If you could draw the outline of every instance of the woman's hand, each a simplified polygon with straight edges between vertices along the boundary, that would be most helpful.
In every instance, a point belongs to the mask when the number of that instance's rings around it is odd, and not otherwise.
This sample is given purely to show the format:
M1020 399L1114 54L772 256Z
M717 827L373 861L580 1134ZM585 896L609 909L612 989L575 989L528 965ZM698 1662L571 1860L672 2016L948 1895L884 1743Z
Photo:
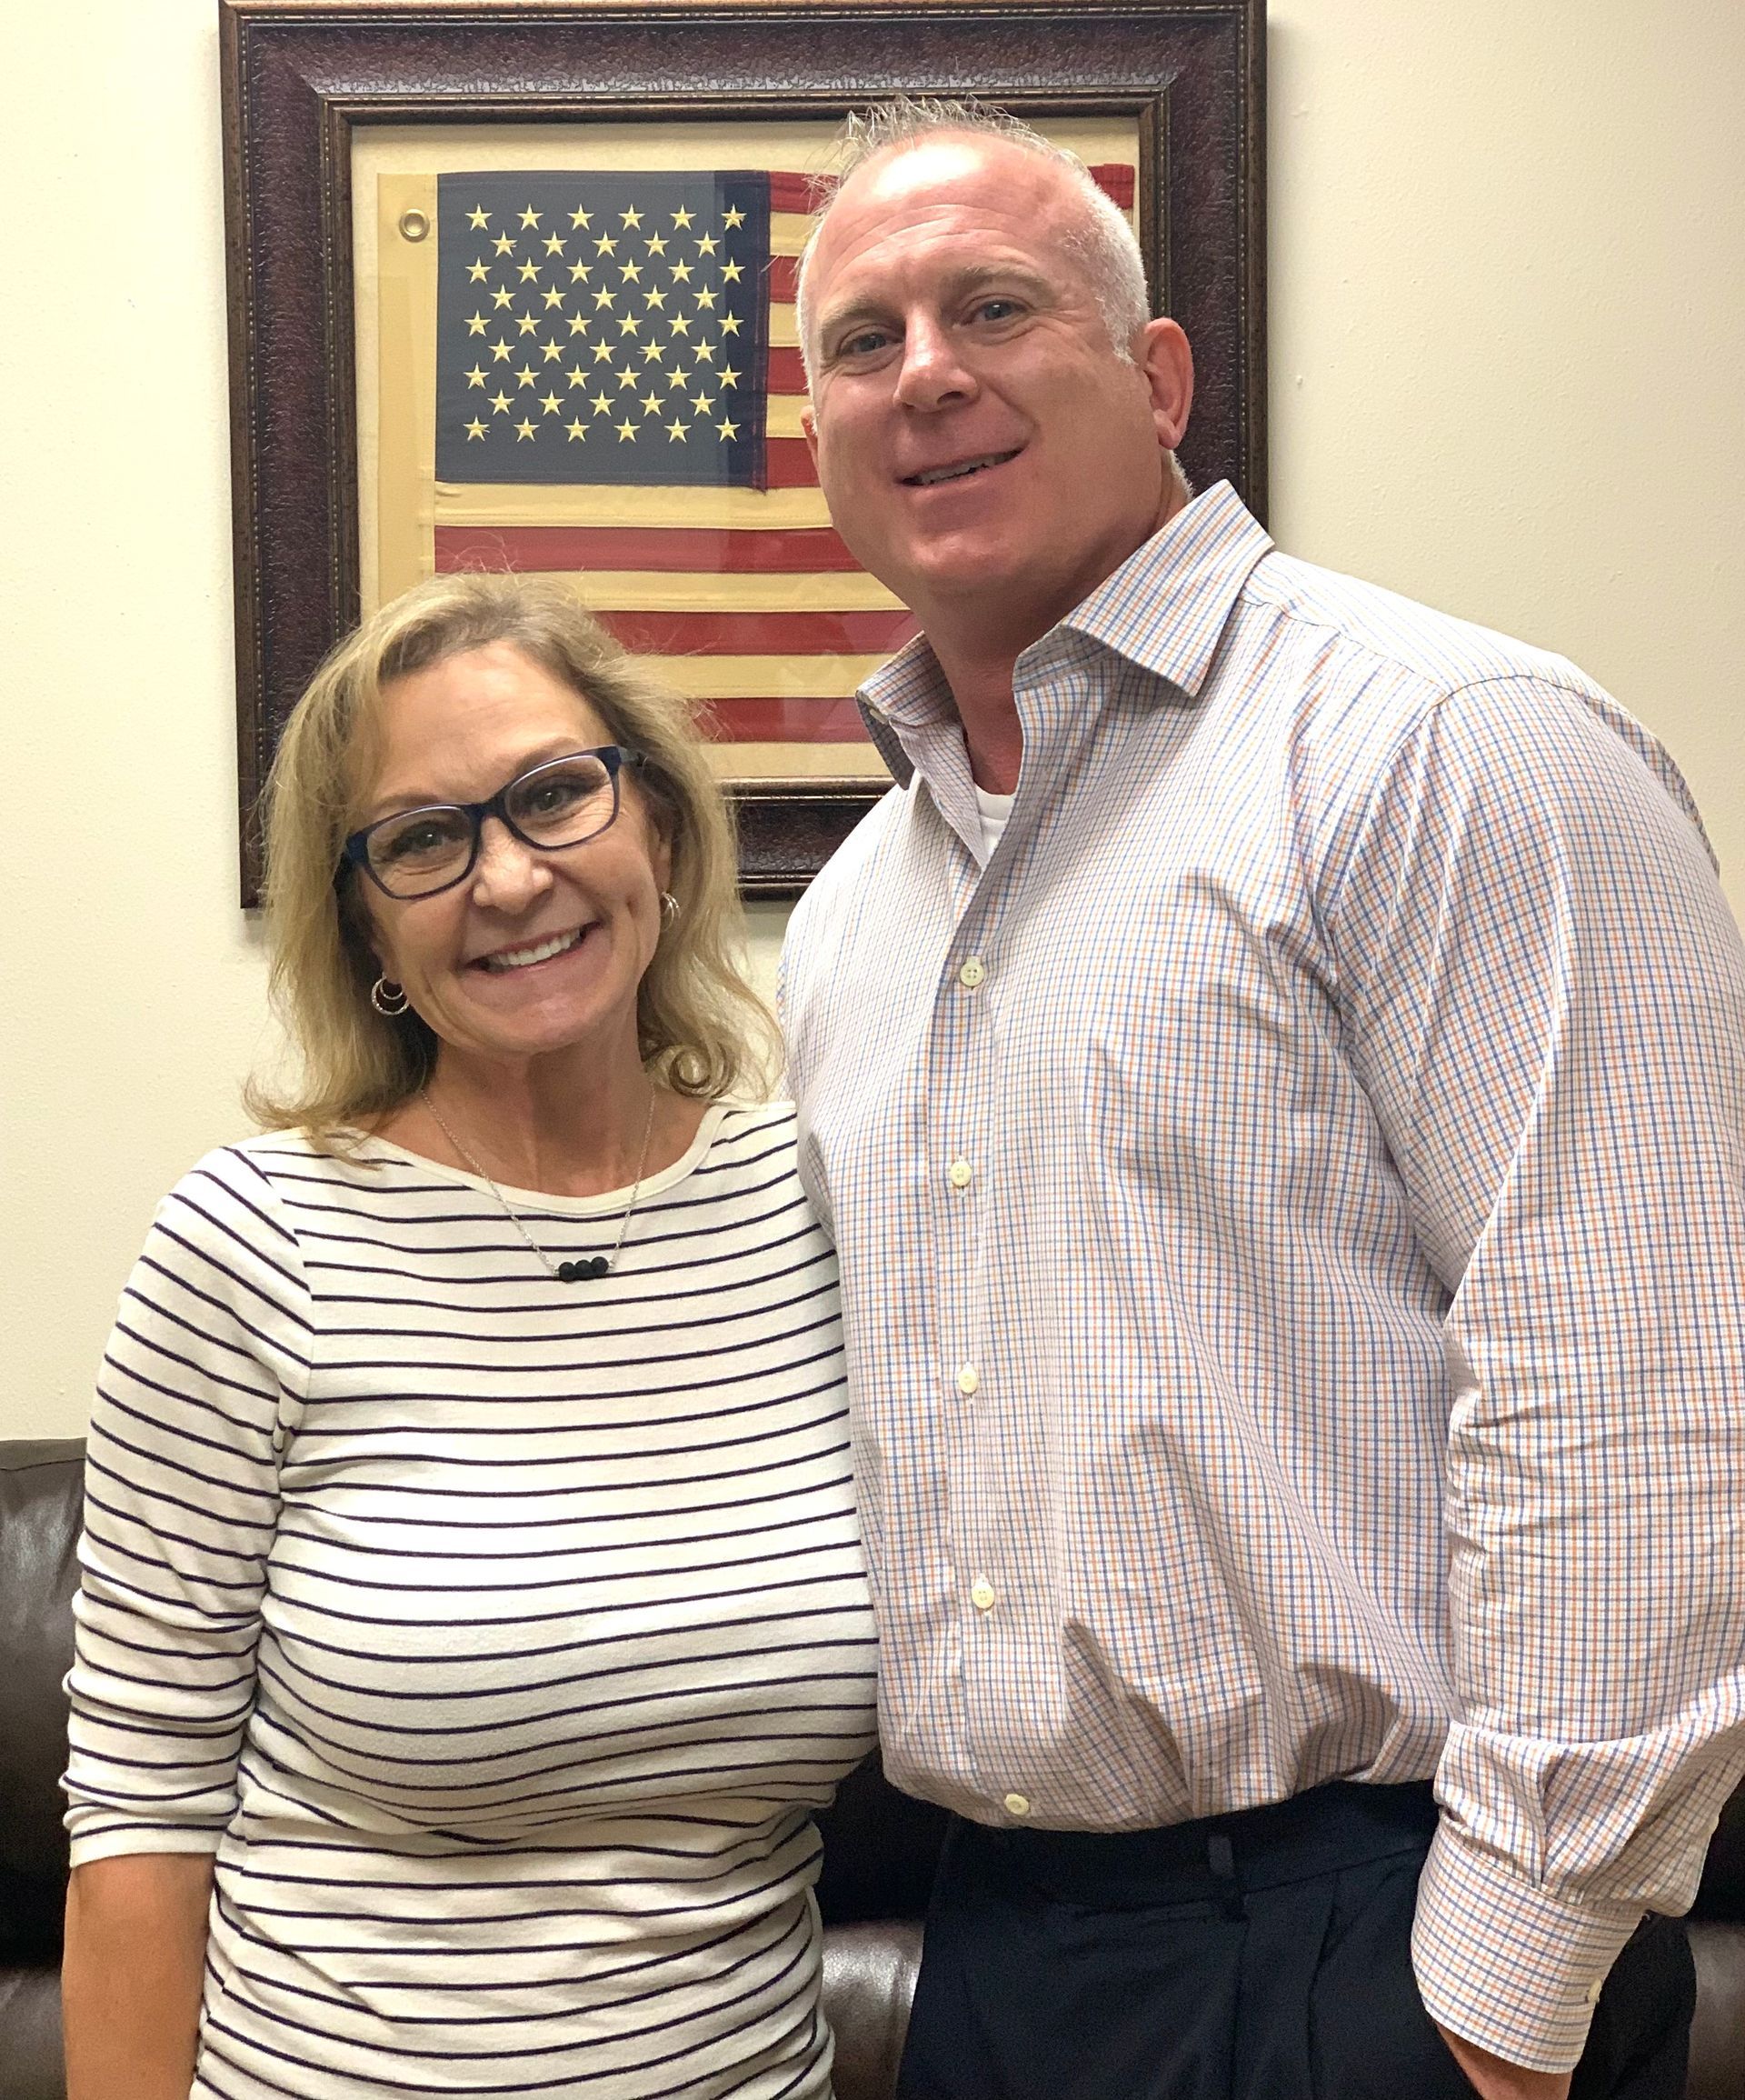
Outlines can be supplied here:
M95 1861L75 1868L69 1884L62 1981L68 2100L188 2100L194 2068L213 1864L210 1854L137 1854Z

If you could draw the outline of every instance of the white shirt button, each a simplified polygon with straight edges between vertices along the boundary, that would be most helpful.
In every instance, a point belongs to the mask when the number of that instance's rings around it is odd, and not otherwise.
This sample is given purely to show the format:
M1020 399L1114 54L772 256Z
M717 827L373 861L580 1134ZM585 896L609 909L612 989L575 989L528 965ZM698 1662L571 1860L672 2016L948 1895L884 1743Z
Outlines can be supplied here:
M969 1593L971 1601L977 1610L985 1613L992 1609L995 1602L995 1592L992 1584L983 1577L978 1577L972 1583Z
M948 1167L948 1179L953 1187L961 1190L969 1185L973 1175L973 1170L968 1160L959 1156Z
M974 1366L966 1365L960 1369L957 1375L956 1383L959 1391L964 1397L973 1397L979 1390L979 1375Z
M1022 1818L1029 1815L1031 1805L1027 1796L1018 1792L1008 1792L1003 1798L1003 1805L1007 1812L1014 1817Z
M977 957L971 957L964 962L959 972L959 982L965 989L974 990L983 982L986 974L983 963Z

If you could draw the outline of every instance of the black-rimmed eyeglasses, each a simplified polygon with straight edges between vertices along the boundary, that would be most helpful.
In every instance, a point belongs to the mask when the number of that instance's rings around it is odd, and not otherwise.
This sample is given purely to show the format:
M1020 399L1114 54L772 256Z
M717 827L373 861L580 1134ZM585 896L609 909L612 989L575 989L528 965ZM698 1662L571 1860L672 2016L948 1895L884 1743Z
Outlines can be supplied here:
M483 803L430 805L392 814L349 835L344 842L341 866L358 866L389 896L402 902L430 896L464 881L478 862L484 819L494 815L519 842L539 852L561 851L596 837L613 824L620 808L619 777L622 767L642 768L647 762L643 752L614 745L559 756L530 768Z

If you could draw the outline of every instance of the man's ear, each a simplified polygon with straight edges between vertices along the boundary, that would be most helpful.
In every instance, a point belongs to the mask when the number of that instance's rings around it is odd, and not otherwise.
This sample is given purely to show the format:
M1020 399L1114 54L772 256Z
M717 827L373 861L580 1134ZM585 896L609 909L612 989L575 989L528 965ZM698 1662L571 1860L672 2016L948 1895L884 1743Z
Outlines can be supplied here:
M818 455L818 448L815 420L809 398L801 413L802 430L815 470Z
M1137 363L1146 383L1160 447L1173 452L1187 430L1193 392L1193 369L1191 347L1182 328L1172 319L1162 316L1148 323L1139 340Z

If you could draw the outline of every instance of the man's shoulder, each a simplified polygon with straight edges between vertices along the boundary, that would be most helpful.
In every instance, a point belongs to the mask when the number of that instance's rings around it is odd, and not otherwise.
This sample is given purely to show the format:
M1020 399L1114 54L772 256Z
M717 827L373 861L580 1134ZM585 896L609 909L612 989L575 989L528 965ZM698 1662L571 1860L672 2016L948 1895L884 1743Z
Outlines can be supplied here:
M1567 657L1366 582L1274 551L1258 565L1243 586L1236 627L1248 627L1248 653L1267 663L1294 659L1296 673L1272 688L1291 716L1285 734L1300 790L1341 806L1361 800L1391 770L1396 755L1427 732L1439 735L1455 764L1464 741L1517 738L1529 747L1575 725L1577 735L1601 735L1625 744L1694 816L1688 792L1659 742L1607 691Z
M1300 815L1330 836L1391 779L1416 776L1410 756L1428 736L1435 739L1438 772L1445 785L1491 775L1500 763L1526 805L1584 770L1591 755L1627 749L1642 769L1618 776L1633 785L1650 776L1701 835L1701 819L1680 772L1660 741L1602 686L1564 656L1349 576L1275 552L1260 564L1244 586L1242 616L1255 624L1254 645L1271 655L1287 634L1296 638L1305 672L1289 696L1291 765Z
M1319 636L1331 667L1341 666L1371 679L1381 671L1395 674L1383 685L1411 699L1427 700L1493 681L1528 679L1594 701L1609 698L1577 665L1558 654L1424 604L1383 586L1273 550L1250 572L1241 597L1247 616Z

